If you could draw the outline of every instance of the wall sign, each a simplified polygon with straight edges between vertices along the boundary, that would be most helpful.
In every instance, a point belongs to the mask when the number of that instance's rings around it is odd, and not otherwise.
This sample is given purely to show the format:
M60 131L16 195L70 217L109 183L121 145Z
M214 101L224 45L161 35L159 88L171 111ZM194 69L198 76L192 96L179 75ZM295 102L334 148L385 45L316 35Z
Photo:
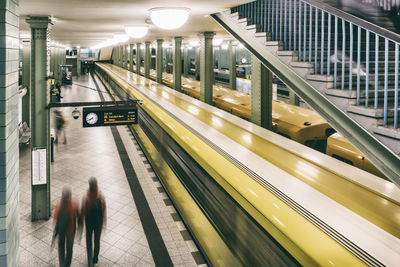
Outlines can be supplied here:
M33 148L32 151L32 185L39 185L46 184L47 182L47 160L46 162L47 157L46 148Z

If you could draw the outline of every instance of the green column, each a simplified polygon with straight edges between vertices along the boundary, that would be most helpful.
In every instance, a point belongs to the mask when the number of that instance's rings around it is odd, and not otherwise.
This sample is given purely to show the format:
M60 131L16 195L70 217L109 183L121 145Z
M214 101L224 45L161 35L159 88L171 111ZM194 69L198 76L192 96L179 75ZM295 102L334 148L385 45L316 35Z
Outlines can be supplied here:
M150 78L150 74L151 58L150 43L151 42L147 41L145 43L145 59L144 65L145 71L144 75L146 78Z
M219 49L219 48L213 46L213 50L212 48L213 53L212 66L212 84L215 84L216 78L216 74L214 70L215 66L216 58L216 54Z
M54 73L53 74L54 77L55 75L54 71L55 59L55 50L54 46L50 46L50 72Z
M31 84L32 88L31 93L31 110L32 126L31 143L32 155L37 148L41 148L46 150L45 159L42 163L46 166L44 169L36 168L40 165L32 160L32 221L40 220L49 218L51 214L50 203L50 157L50 129L49 110L47 106L49 103L49 84L47 79L49 72L48 68L49 60L48 54L49 24L51 21L49 17L31 17L26 20L30 25L32 36L31 40L32 44L31 57ZM43 171L46 170L46 177L39 182L44 182L44 184L35 184L36 178L42 178ZM37 169L35 173L33 171Z
M300 102L300 99L299 98L292 89L288 88L289 90L289 103L293 105L299 106Z
M1 0L0 3L0 111L0 234L0 266L19 266L19 224L18 201L19 171L18 122L18 75L19 53L19 13L18 0Z
M200 100L206 103L211 104L213 103L213 85L212 81L213 77L213 47L212 40L215 34L214 32L204 32L200 34Z
M234 45L233 41L229 41L229 83L230 83L229 87L234 90L236 90L236 45Z
M272 72L267 69L254 55L252 55L251 62L251 115L251 121L256 124L264 128L271 130L272 128Z
M173 67L173 73L174 89L178 91L181 91L181 86L182 66L182 58L181 49L182 41L182 37L174 37L174 48Z
M197 47L195 49L195 78L196 80L200 80L200 49L201 48Z
M22 83L23 87L27 88L27 92L25 96L23 97L22 102L22 122L26 122L30 127L30 89L31 91L30 79L31 69L30 71L31 49L31 40L29 39L23 39L22 42Z
M157 83L162 83L162 79L163 65L163 49L162 44L163 46L163 41L162 39L158 39L157 42L157 46L156 63L156 69Z
M131 72L133 72L133 44L129 44L129 52L130 60L129 67Z
M124 66L124 46L122 45L120 45L120 65L119 65L122 69Z
M118 46L114 46L113 51L113 63L114 65L118 65Z
M184 61L183 65L184 65L183 71L183 75L186 77L188 77L189 67L189 56L188 49L186 46L184 49L184 58L183 62Z
M77 47L77 77L80 77L81 73L81 68L80 53L80 47Z
M60 47L55 47L55 62L54 66L55 74L56 81L61 83L61 73L60 68L61 62Z
M141 66L141 43L137 43L136 46L136 72L139 76L141 74L140 70Z
M127 45L123 45L123 68L126 69L127 69Z

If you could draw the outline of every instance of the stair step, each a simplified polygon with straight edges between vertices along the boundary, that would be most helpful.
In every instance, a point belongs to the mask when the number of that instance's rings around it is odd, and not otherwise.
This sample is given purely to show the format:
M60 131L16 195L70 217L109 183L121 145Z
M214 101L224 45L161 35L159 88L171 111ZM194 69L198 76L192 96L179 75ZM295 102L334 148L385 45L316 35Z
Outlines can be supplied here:
M277 55L280 56L297 56L297 52L288 50L281 50L277 52Z
M333 82L334 78L333 75L328 75L312 74L308 74L306 77L308 80L322 82Z
M292 62L289 64L293 67L300 68L314 68L314 64L309 62L305 62L295 61L296 62Z
M373 132L380 135L388 136L394 139L400 140L400 128L396 129L392 128L394 127L377 126L377 127L373 129Z

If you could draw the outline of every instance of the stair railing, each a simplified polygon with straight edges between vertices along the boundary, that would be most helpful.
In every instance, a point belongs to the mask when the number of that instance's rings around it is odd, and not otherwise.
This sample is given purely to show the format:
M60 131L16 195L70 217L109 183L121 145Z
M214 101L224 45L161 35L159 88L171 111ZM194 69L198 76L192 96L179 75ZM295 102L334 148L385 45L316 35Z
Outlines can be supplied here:
M334 89L349 90L356 90L356 105L383 109L383 125L398 128L399 94L399 47L400 39L399 35L330 6L314 0L259 0L232 8L232 12L238 12L241 18L247 18L250 24L257 24L260 31L269 33L270 40L282 42L283 49L297 52L298 61L313 63L314 74L327 75L331 77Z

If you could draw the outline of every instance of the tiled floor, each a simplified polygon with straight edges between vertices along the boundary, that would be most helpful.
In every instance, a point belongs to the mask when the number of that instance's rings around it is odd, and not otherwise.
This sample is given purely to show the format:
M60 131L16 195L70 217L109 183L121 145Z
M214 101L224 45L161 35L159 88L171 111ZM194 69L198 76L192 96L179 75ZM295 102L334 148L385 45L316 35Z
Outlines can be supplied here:
M106 197L107 207L107 225L101 237L101 248L99 262L99 266L154 266L153 257L135 205L129 185L110 128L105 127L93 128L82 128L80 119L75 121L71 115L72 108L63 108L62 110L68 121L67 130L67 144L59 143L55 148L55 161L51 166L51 208L53 213L56 204L60 199L62 188L68 185L72 190L73 196L80 201L88 188L87 180L92 176L97 177L100 188ZM196 266L204 264L204 260L181 221L174 208L126 126L119 126L118 130L139 180L164 242L172 261L175 266ZM31 222L30 147L20 147L20 191L19 200L20 222L20 266L58 266L57 248L51 249L50 245L53 228L52 218L47 221ZM63 88L64 101L98 101L99 97L96 91L74 85ZM75 239L72 266L87 266L86 249L83 234L82 241ZM77 83L94 88L94 84L87 76L83 76Z

